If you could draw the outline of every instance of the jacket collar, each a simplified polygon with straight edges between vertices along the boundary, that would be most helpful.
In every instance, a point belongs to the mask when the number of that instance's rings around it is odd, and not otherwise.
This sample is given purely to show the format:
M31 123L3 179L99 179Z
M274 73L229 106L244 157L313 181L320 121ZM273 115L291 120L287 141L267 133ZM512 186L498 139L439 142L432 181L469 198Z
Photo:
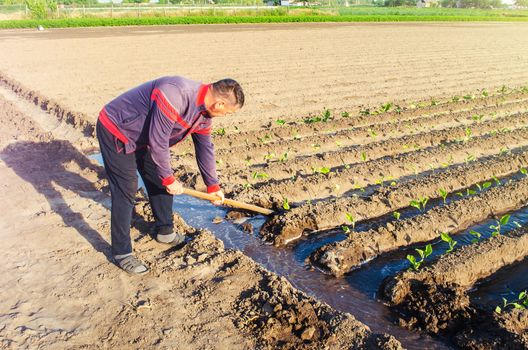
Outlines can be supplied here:
M204 103L205 96L211 84L201 84L201 85L198 91L196 102L196 106L200 106L205 104Z

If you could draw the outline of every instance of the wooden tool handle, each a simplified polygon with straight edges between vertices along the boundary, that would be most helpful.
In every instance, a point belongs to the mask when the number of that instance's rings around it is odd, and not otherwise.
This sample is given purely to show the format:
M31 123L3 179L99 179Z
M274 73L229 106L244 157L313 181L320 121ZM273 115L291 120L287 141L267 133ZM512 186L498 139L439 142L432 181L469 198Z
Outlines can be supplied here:
M260 213L266 215L273 214L273 211L269 209L249 204L229 199L225 199L224 204L232 207L244 209ZM214 195L194 190L186 188L184 188L183 193L194 197L211 201L219 200L220 198Z

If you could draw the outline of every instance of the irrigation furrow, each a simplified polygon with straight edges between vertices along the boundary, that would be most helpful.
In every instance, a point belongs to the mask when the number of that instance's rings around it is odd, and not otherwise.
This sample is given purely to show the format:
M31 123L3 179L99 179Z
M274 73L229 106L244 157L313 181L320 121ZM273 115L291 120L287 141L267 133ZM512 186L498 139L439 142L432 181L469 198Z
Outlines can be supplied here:
M231 190L226 187L226 192L232 192L237 200L247 201L270 207L274 204L282 203L284 197L291 202L298 202L309 199L317 199L342 194L348 191L374 184L382 179L386 180L389 176L395 179L402 177L420 173L426 170L440 168L444 165L462 163L471 159L499 153L501 149L506 147L510 149L528 145L528 127L521 128L472 138L466 142L453 142L435 147L427 148L392 157L387 157L346 166L334 168L327 174L317 173L277 181L271 180L264 183L258 183L249 189L239 186ZM221 179L223 183L241 182L238 177L225 177Z
M278 180L290 177L294 174L299 175L313 173L314 169L319 169L323 167L332 168L347 164L359 163L363 158L373 160L388 156L407 153L417 149L422 149L428 147L433 147L439 144L481 136L508 126L508 128L517 128L528 124L528 113L517 114L491 120L483 123L462 125L433 131L428 131L410 135L346 147L333 151L328 151L312 155L298 156L286 161L275 161L265 164L250 166L245 170L249 173L264 172L271 178ZM240 167L234 166L232 161L222 158L224 163L231 165L223 170L224 177L230 173L234 175L241 174ZM243 153L239 153L238 158L243 160ZM327 143L332 142L330 137Z
M504 267L522 261L528 254L528 228L523 227L503 235L483 240L474 244L465 246L451 253L442 255L431 263L427 263L417 271L411 270L401 272L395 276L387 278L380 288L381 297L391 306L399 311L404 323L411 328L420 328L436 333L444 330L458 332L465 327L474 333L490 323L500 328L504 326L504 320L512 315L508 312L498 315L491 310L475 310L467 292L481 280L494 274ZM525 331L528 324L528 310L521 310L517 320L518 325L525 329L489 329L502 335L494 338L495 342L493 349L525 349L528 344L528 338L515 336ZM463 336L457 336L455 341L467 344L468 339L476 336L464 332ZM475 346L475 341L480 342L478 336L472 340ZM477 329L475 323L479 323Z
M349 118L336 117L328 123L306 123L302 121L289 122L281 126L270 120L268 126L256 129L239 132L234 132L227 130L225 135L215 135L215 145L217 149L233 147L238 145L257 144L267 134L274 140L292 140L296 137L304 137L324 132L322 128L327 128L326 133L332 134L341 130L346 130L351 127L364 127L388 123L396 123L429 116L431 122L436 123L435 118L446 115L453 115L446 120L456 120L462 113L465 118L467 113L482 114L490 113L486 110L495 107L505 107L526 101L527 94L522 92L517 92L509 94L502 94L481 98L476 98L469 101L463 100L456 102L449 102L439 103L433 106L428 102L428 106L411 109L407 108L400 113L393 111L377 114L363 115L351 113Z
M352 232L347 239L323 247L311 255L312 261L338 277L346 273L380 254L390 251L415 243L428 241L438 237L440 232L455 233L465 229L492 216L521 208L528 202L528 177L519 180L507 182L505 185L492 188L479 194L461 199L442 206L435 207L427 211L422 215L403 220L389 222L386 226L382 226L363 232Z
M262 238L279 246L300 238L305 230L313 231L337 227L347 223L346 214L350 214L358 221L378 217L396 211L409 205L410 201L415 200L420 197L440 198L439 188L449 192L456 192L475 184L489 180L492 176L501 177L507 176L528 165L528 153L526 149L517 149L507 154L490 156L467 164L460 164L436 171L424 176L395 184L389 187L381 187L368 197L349 196L300 206L274 217L263 226L260 232Z

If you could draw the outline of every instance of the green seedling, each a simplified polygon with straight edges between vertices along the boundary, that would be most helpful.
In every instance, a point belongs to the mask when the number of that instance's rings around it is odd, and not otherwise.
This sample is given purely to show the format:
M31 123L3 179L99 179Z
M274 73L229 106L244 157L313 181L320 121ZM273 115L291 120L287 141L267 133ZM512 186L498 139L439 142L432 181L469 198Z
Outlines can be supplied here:
M470 154L465 160L465 163L468 164L470 162L475 160L476 159L474 155Z
M467 141L471 138L472 134L471 129L468 127L466 127L465 130L465 136L464 140Z
M495 237L500 235L501 233L501 228L506 225L507 225L510 219L510 215L508 214L507 214L503 216L498 220L496 220L496 225L490 225L489 227L493 230L494 230L491 234L492 237Z
M286 120L281 119L277 119L279 120L276 120L276 122L278 125L282 125L286 124Z
M392 108L393 104L389 102L388 103L382 104L380 110L382 112L387 112Z
M391 181L390 184L390 186L396 186L397 184L397 182L395 181Z
M226 132L225 128L221 128L214 130L213 134L216 135L223 136L227 133Z
M508 91L508 89L504 84L498 91L499 93L504 94Z
M394 211L392 214L395 219L398 220L400 219L401 213L397 212L399 211Z
M452 98L452 102L458 102L460 99L460 97L458 96L453 96Z
M457 243L457 241L453 240L453 239L448 233L442 232L441 234L441 238L444 242L448 243L449 247L446 251L446 253L453 251L454 247Z
M361 152L361 155L360 156L362 161L365 162L366 162L367 158L367 156L366 152Z
M512 222L514 223L517 228L521 228L523 226L517 221Z
M264 179L269 177L269 175L263 172L255 172L252 174L252 178L255 179Z
M470 234L476 238L474 238L471 240L471 243L475 243L479 240L480 240L482 235L478 232L473 230L470 230Z
M474 121L481 121L484 116L485 115L473 115L472 118Z
M367 116L367 115L371 115L371 112L369 108L365 108L365 109L360 110L360 115Z
M414 249L418 252L420 259L418 261L414 255L407 255L407 259L411 264L411 268L417 271L427 257L432 253L433 249L431 244L428 244L423 250L421 249Z
M355 226L356 222L354 216L352 214L346 213L345 216L347 220L351 223L352 229L353 231L355 228Z
M481 93L481 94L483 97L487 97L489 96L489 92L485 89L483 89Z
M260 138L258 138L258 140L259 142L264 144L272 141L272 139L270 135L266 134L264 137Z
M438 103L439 102L433 99L431 101L431 106L436 106Z
M288 158L288 152L283 153L279 158L280 163L281 162L285 162Z
M247 165L248 167L252 165L252 159L251 157L247 157L245 160L246 167Z
M466 193L467 196L473 195L477 194L477 191L473 190L474 189L467 188Z
M290 206L287 198L285 197L284 196L282 207L284 208L282 209L289 210L290 210Z
M344 168L346 169L350 169L351 168L350 164L344 164Z
M394 110L397 114L401 114L403 111L403 109L398 105L396 105L394 109Z
M468 101L474 99L475 97L474 95L466 94L468 95L464 95L463 98L464 100Z
M311 145L313 149L314 150L318 150L322 147L318 144L313 144Z
M526 168L522 167L520 169L521 174L522 174L526 176L528 176L528 170Z
M370 137L375 138L377 137L377 133L370 128L369 127L368 132L370 136Z
M484 182L482 185L477 183L476 185L480 192L481 191L484 189L486 189L490 187L491 187L492 183L488 181L489 182Z
M252 187L253 186L249 183L245 183L243 186L244 189L248 189Z
M269 153L264 156L264 160L270 160L274 158L275 156L275 154L273 153Z
M448 193L445 189L441 188L438 190L441 197L442 197L444 205L446 202L446 198L448 194Z
M528 294L526 290L519 293L517 300L510 302L508 302L506 298L503 297L503 305L502 307L498 306L495 308L495 312L499 314L505 309L510 306L514 308L523 310L527 308L528 308Z
M335 142L337 146L337 147L341 147L342 146L342 142L340 141L335 141Z
M421 211L422 212L424 211L429 198L425 196L424 197L420 197L416 200L414 200L410 202L410 206L414 207Z
M350 116L349 112L345 111L341 113L341 117L345 118L349 118Z
M314 172L320 173L323 174L328 174L330 172L330 168L326 167L321 167L319 168L313 168Z
M349 233L350 235L351 231L349 227L345 225L342 225L341 227L344 233L348 235Z

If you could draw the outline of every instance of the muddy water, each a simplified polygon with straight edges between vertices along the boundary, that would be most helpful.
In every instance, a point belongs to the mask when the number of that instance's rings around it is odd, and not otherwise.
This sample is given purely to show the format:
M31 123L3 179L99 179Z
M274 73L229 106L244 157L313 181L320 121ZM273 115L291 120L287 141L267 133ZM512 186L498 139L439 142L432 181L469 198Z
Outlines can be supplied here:
M394 320L388 308L376 300L374 291L370 291L357 283L353 283L348 279L338 279L324 274L305 265L304 259L319 246L333 241L346 238L341 234L330 234L325 238L320 236L313 240L309 239L301 242L294 248L276 248L263 242L257 235L266 218L260 215L246 220L253 225L255 234L249 234L243 231L239 225L226 221L216 225L212 222L215 217L224 217L228 211L225 207L216 207L208 202L187 196L175 196L173 207L189 225L199 228L206 228L212 231L216 237L223 241L226 248L238 249L269 270L287 278L295 287L327 303L338 310L351 313L360 321L367 325L375 332L385 332L395 336L406 349L452 349L452 347L439 340L403 329L394 324ZM370 277L365 276L369 281L368 285L379 284L378 272L374 271ZM90 156L102 165L102 159L100 155ZM143 187L141 179L138 186Z

